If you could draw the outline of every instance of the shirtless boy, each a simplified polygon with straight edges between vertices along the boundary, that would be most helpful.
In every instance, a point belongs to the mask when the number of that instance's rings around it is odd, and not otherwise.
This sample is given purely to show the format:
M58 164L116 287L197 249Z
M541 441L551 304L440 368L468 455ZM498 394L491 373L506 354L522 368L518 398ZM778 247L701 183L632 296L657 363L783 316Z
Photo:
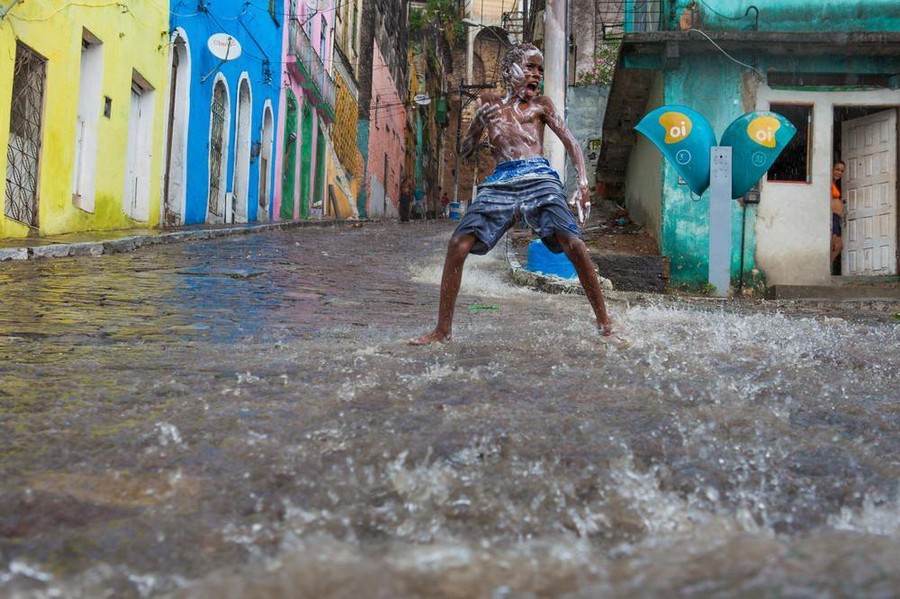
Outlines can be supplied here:
M455 303L461 283L463 265L470 252L480 256L490 251L520 216L538 233L547 248L556 253L564 252L572 262L592 308L601 334L612 335L612 329L598 278L575 219L567 205L564 191L558 175L542 155L543 137L545 125L561 140L573 163L578 179L578 188L574 199L583 211L589 207L589 191L582 150L550 99L537 93L543 78L543 55L532 44L519 44L508 51L501 63L501 77L507 91L505 98L487 91L479 97L475 115L462 141L461 151L464 158L472 157L486 130L492 153L498 163L494 172L479 186L476 200L469 208L450 239L442 275L437 326L434 331L409 341L414 346L450 340Z

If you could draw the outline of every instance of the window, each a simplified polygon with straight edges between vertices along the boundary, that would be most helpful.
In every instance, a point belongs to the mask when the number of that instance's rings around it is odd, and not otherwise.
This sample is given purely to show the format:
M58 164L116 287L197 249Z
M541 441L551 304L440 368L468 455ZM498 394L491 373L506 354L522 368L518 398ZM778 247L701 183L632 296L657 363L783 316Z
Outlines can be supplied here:
M43 116L46 66L45 59L17 41L12 86L12 96L6 169L6 184L4 213L7 217L33 227L38 227L38 193L37 188L43 129Z
M767 180L779 182L800 182L807 183L811 181L810 173L811 151L812 113L813 107L809 105L777 104L772 103L770 110L787 118L796 128L797 132L768 171Z

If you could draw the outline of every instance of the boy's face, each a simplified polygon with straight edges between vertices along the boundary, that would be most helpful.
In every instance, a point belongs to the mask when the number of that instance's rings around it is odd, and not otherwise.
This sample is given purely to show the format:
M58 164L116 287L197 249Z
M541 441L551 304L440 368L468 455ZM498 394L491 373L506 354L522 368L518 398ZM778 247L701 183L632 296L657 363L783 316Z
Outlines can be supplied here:
M522 62L519 65L522 71L522 75L521 79L515 77L513 93L523 101L529 101L537 95L542 81L544 68L543 63L543 55L538 51L530 51L524 55Z

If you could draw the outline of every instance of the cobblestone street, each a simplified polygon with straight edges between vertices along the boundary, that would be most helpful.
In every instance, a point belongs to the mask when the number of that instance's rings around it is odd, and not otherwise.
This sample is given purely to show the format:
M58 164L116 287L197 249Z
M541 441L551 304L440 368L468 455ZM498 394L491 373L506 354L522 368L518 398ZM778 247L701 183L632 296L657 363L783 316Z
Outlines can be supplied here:
M725 596L778 594L888 596L900 589L900 516L897 482L900 477L900 328L892 307L715 302L611 293L610 310L625 339L601 340L584 296L543 294L512 284L502 248L468 262L451 343L416 348L405 340L434 326L441 263L452 220L273 231L141 248L132 253L0 263L0 596L117 596L479 597L616 597L695 590Z

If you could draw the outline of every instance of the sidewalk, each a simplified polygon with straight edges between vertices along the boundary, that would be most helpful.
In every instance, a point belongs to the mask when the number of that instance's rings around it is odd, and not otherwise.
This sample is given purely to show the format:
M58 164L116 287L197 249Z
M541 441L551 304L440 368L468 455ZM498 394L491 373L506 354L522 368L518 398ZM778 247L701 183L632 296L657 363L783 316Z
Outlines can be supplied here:
M304 227L344 226L348 224L367 221L354 221L324 219L284 222L214 225L200 225L163 229L137 229L73 233L53 236L0 240L0 262L11 260L27 260L39 258L57 258L61 257L111 254L132 251L140 247L192 240L208 239L271 230L280 230Z
M780 285L772 287L765 298L715 297L699 294L622 290L617 288L605 277L601 276L601 284L605 296L609 299L636 303L678 301L689 299L694 302L712 305L742 304L751 305L762 301L783 306L802 304L808 307L841 306L846 308L873 309L900 314L900 277L832 277L832 285ZM565 280L527 270L523 264L526 259L525 253L521 248L517 249L508 237L504 242L510 276L517 284L535 289L546 293L583 294L583 290L577 278Z

